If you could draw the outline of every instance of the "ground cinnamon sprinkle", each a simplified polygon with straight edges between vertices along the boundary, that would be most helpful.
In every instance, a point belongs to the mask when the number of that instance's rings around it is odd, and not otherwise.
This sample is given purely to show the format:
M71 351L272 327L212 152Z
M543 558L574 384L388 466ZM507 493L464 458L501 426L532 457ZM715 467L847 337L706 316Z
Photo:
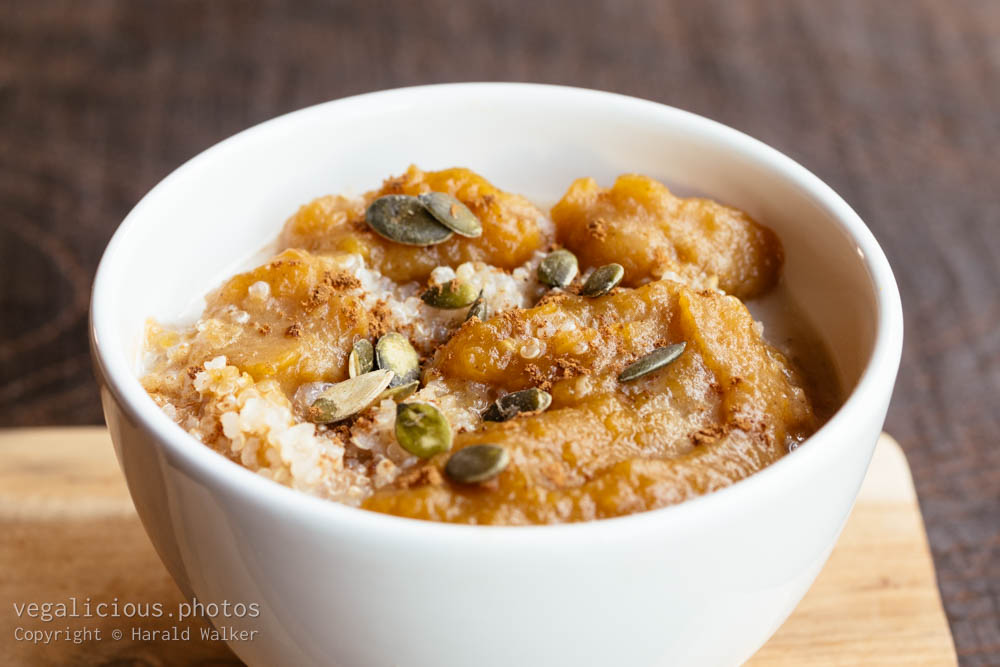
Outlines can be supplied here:
M349 441L350 437L350 426L346 423L341 423L327 426L327 434L330 439L341 443L345 443Z
M476 318L472 319L465 320L461 323L455 331L453 335L454 336L460 335L463 331L469 330L478 326L482 322Z
M513 310L509 310L501 313L496 317L501 323L506 324L509 328L509 336L522 336L526 334L527 330L527 323L517 311Z
M356 289L363 287L361 281L353 275L345 271L337 271L335 272L326 272L324 275L324 281L328 283L330 287L341 290Z
M554 291L550 291L543 295L543 297L534 305L537 307L553 304L558 304L563 301L564 301L569 297L566 293Z
M597 241L603 241L607 239L607 232L606 223L601 217L588 221L586 228L587 228L589 235Z
M314 310L325 303L329 298L329 293L325 290L323 285L315 285L310 291L308 299L302 302L301 304L308 312Z
M329 302L330 298L337 292L361 288L362 284L356 277L345 271L324 271L322 278L310 291L308 299L301 304L308 310L313 310Z
M374 307L369 315L369 332L371 336L377 338L390 331L392 319L392 313L386 301L384 300L379 300Z
M718 424L714 424L698 430L691 434L690 438L694 446L702 446L715 441L722 437L726 434L727 430L724 425Z
M404 472L397 477L395 481L395 485L400 488L411 488L419 486L439 486L443 484L444 480L438 468L433 465L428 464L412 468Z
M548 378L546 376L536 364L527 364L524 368L524 372L528 379L531 385L548 392L552 388L553 382Z
M590 369L582 364L577 359L566 357L559 357L554 360L554 366L556 370L556 377L560 379L564 379L582 375L586 375L590 373Z
M297 338L301 335L302 329L301 325L297 322L290 325L285 331L285 336L291 338Z
M349 429L355 427L364 427L372 424L374 420L370 414L362 414L350 417L344 421L339 423L338 426L345 427ZM349 433L348 429L347 433Z

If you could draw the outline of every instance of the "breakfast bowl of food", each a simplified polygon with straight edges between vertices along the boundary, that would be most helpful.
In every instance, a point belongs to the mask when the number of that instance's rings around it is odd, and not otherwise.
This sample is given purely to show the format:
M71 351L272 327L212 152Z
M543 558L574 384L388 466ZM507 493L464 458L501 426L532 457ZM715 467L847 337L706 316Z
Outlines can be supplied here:
M842 199L803 167L754 139L699 116L643 100L594 91L527 84L454 84L385 91L322 104L263 123L214 146L176 170L142 199L112 238L95 279L91 311L92 347L107 423L137 511L159 555L186 596L224 610L238 603L255 613L210 618L235 632L229 645L247 664L423 665L733 665L750 657L788 616L824 564L852 507L884 419L900 359L903 317L892 272L870 231Z

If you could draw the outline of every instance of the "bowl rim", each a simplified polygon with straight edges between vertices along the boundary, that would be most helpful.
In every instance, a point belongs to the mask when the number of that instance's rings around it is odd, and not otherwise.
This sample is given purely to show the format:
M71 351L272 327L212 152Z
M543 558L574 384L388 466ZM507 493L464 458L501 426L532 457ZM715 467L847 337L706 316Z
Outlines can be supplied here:
M496 534L506 541L544 544L553 539L588 541L617 538L639 531L696 524L712 514L739 507L753 495L781 488L782 481L817 474L837 451L834 435L850 431L850 421L892 390L902 351L903 319L898 288L885 255L865 223L835 191L801 165L779 151L735 129L699 115L653 101L609 92L575 87L529 83L471 82L404 87L367 93L320 103L275 117L226 138L189 159L150 189L126 216L110 240L102 256L93 283L89 313L90 347L96 373L121 410L131 419L147 428L171 463L207 485L223 487L228 493L350 530L390 531L401 538L414 534L461 542ZM344 505L278 484L230 460L195 439L165 415L144 390L129 365L114 323L113 294L116 258L142 220L145 209L155 205L158 194L183 173L212 158L232 144L294 124L306 115L355 111L372 104L399 104L424 96L479 96L498 93L507 96L529 96L609 106L612 113L629 107L661 122L685 125L788 180L837 223L853 243L864 264L876 302L875 341L858 383L834 415L796 451L735 484L675 505L612 518L572 523L517 526L490 526L446 523L394 516Z

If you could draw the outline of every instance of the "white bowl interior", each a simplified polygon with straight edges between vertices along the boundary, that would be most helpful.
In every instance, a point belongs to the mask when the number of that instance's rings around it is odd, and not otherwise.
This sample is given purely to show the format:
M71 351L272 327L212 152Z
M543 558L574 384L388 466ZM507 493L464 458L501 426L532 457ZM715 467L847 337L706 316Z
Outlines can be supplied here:
M446 86L389 91L306 109L251 129L206 151L162 182L133 210L106 256L103 279L116 287L97 305L114 324L108 328L97 322L98 340L105 356L120 354L135 373L143 327L148 316L171 322L200 311L202 295L238 268L276 236L285 220L302 204L321 194L364 191L378 186L387 175L398 174L412 162L427 170L462 165L480 172L498 186L547 205L557 200L576 177L591 176L607 186L621 173L638 172L662 180L680 192L704 194L743 209L779 233L786 251L785 279L796 301L826 340L846 390L855 386L873 348L878 301L861 249L832 211L802 185L778 171L792 162L755 140L700 117L629 98L564 88L482 84L458 89Z

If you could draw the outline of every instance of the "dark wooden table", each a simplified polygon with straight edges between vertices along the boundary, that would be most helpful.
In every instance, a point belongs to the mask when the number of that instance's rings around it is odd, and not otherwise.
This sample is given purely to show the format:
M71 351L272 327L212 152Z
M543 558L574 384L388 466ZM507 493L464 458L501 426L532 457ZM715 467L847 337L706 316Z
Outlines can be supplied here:
M914 472L946 606L963 665L1000 664L1000 278L1000 2L851 0L835 2L605 0L458 2L177 2L6 0L0 8L0 426L99 423L102 415L90 371L85 330L89 284L104 245L123 216L142 194L185 159L242 128L287 111L336 97L402 85L459 80L530 80L599 88L662 101L720 120L772 144L812 169L854 205L882 243L897 274L906 313L907 339L900 376L887 427L905 447Z

